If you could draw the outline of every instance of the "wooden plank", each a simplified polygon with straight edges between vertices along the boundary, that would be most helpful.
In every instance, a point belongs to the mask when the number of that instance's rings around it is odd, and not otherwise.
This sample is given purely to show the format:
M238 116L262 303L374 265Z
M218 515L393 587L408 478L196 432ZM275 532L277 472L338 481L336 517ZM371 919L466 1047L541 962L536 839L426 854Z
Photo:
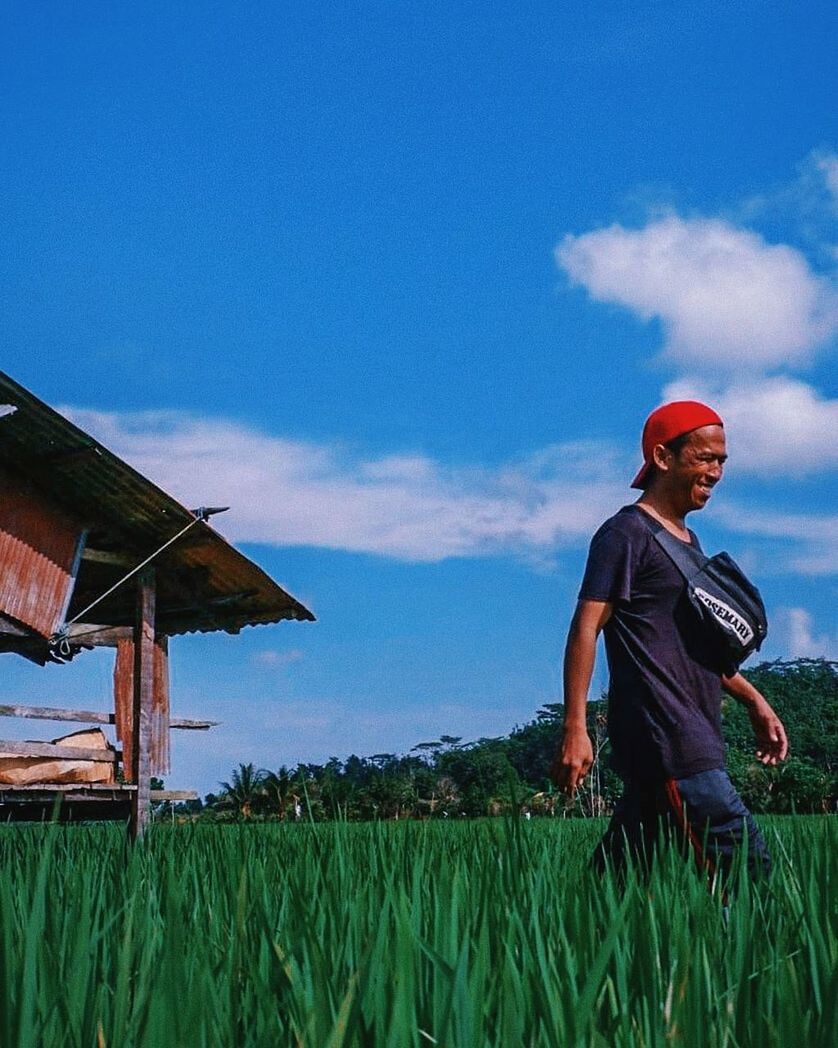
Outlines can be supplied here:
M64 602L60 614L60 622L65 622L68 614L69 607L73 593L78 577L83 553L86 546L89 529L83 528L79 534L76 548L72 565L70 569L71 584L65 596Z
M218 725L221 722L196 720L179 718L172 718L169 723L170 728L174 728L182 730L207 730Z
M0 705L0 716L102 724L115 724L115 714L95 711L77 710L49 707L36 707L20 705ZM219 724L219 722L177 718L172 718L168 727L183 730L206 730Z
M132 784L72 783L45 783L40 784L12 785L0 783L0 795L7 793L56 793L77 792L81 793L102 792L113 794L128 793L135 791L136 787Z
M15 786L0 784L0 804L14 800L38 803L60 794L67 799L77 801L111 799L128 799L130 794L136 792L136 786L132 784L88 784L46 783ZM150 790L150 801L155 802L182 802L199 800L199 793L193 790Z
M146 567L137 577L136 620L134 630L133 719L133 779L138 788L131 798L131 815L130 830L132 838L136 840L142 837L150 818L150 759L154 682L155 618L156 593L154 567Z
M0 633L15 637L27 638L32 636L32 631L23 628L15 623L4 615L0 614Z
M132 635L132 629L128 626L113 627L92 623L79 622L70 625L68 629L68 639L72 642L97 647L116 647L119 641L126 638L130 639Z
M44 742L19 741L15 740L0 740L0 752L6 755L37 757L49 757L67 760L93 761L105 763L109 763L121 756L120 751L73 747Z
M90 562L101 563L123 567L130 567L134 566L139 558L131 559L125 554L86 547L82 554L82 559Z
M92 711L78 710L69 710L58 708L25 706L21 705L0 705L0 716L63 721L84 722L99 724L111 724L114 720L113 714Z

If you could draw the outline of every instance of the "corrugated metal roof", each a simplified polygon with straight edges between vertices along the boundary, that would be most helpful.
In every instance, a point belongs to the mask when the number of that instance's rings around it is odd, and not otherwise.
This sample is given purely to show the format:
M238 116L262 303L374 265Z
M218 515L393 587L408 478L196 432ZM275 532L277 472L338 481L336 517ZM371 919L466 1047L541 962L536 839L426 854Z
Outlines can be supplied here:
M128 566L137 564L196 518L194 514L90 436L0 371L0 404L10 404L17 410L0 418L0 464L24 477L63 512L88 529L88 547L121 555ZM283 619L314 620L313 614L202 520L156 560L158 629L168 634L222 630L237 633L243 626L277 622ZM67 614L69 620L127 572L124 565L83 560ZM134 589L128 582L100 604L89 614L89 622L118 626L134 622Z
M56 506L16 475L11 474L0 464L0 610L16 622L47 638L61 627L73 586L77 553L83 530L79 524L57 510Z

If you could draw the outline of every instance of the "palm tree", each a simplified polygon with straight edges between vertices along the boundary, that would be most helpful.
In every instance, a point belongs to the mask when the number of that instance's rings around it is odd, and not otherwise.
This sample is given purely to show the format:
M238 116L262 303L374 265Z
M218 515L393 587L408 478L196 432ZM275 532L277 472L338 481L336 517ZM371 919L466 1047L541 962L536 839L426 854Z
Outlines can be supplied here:
M249 818L252 813L253 805L262 794L264 777L263 772L257 771L252 763L239 765L232 775L232 782L225 781L220 783L225 795L225 803L238 809L239 813L245 818Z
M434 814L437 810L442 810L444 815L448 814L449 809L455 811L459 809L461 798L455 782L449 776L439 776L434 783L431 798L418 798L418 804L427 806L430 814Z
M289 804L294 805L299 799L299 794L295 791L292 773L284 764L275 772L265 770L260 772L263 792L281 821L285 819Z

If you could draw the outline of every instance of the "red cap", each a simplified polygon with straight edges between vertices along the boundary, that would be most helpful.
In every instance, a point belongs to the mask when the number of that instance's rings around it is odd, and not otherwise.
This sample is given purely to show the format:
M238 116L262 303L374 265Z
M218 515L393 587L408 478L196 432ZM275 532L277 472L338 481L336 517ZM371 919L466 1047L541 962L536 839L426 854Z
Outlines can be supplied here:
M643 465L631 484L632 488L641 488L644 479L652 463L654 447L660 444L664 445L682 435L707 425L723 425L722 419L713 409L702 403L694 401L676 401L664 405L654 410L648 417L644 426L642 438Z

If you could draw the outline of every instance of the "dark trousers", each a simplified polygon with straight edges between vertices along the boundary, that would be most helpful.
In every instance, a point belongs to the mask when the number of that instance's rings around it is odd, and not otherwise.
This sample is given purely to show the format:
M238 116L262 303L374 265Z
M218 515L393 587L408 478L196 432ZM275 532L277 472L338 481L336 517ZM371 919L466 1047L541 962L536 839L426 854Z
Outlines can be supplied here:
M626 782L624 791L605 834L595 853L594 860L598 870L604 869L607 861L622 873L629 858L647 871L660 841L675 841L692 856L700 870L711 878L718 872L724 877L729 873L735 856L747 837L747 862L749 873L754 877L768 874L770 867L770 858L764 841L750 813L742 801L724 769L713 769L682 778L651 782Z

